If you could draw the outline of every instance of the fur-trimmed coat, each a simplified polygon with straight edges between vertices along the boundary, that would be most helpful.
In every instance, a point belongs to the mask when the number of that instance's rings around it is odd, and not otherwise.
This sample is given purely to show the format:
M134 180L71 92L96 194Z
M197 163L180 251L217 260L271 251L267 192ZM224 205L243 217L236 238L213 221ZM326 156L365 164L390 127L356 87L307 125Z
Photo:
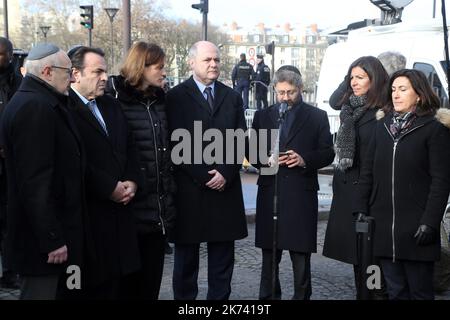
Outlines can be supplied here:
M433 244L425 246L417 246L414 236L420 224L425 224L435 229L438 235L441 221L447 202L450 190L450 109L440 109L435 116L430 115L418 117L414 122L409 130L398 139L393 138L388 128L392 121L392 114L385 115L380 110L377 114L377 126L369 148L368 156L363 163L357 196L353 212L364 212L375 218L374 255L380 257L402 260L419 261L434 261L440 258L440 241L438 236Z

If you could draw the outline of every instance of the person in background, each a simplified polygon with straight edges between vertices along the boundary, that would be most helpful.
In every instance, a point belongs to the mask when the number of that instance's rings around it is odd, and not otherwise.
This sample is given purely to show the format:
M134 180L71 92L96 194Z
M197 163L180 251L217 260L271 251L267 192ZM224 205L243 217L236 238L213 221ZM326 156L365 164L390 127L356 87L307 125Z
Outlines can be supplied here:
M267 92L268 94L268 87L270 84L270 69L264 62L264 55L257 55L257 66L255 78L255 94L257 110L260 110L268 107Z
M145 182L136 194L133 210L138 232L138 240L142 267L138 272L129 277L130 292L136 298L157 300L159 295L163 272L165 251L168 245L167 236L173 228L176 213L174 199L176 188L172 173L167 118L166 114L164 85L166 85L165 54L161 47L156 44L143 42L136 42L128 52L118 76L111 76L109 80L109 93L119 100L138 149L141 170L145 177Z
M388 76L384 68L378 59L372 56L365 56L357 59L350 65L346 77L346 91L340 103L340 116L341 124L336 137L335 148L337 159L337 165L334 171L333 184L333 196L323 249L323 255L327 257L354 265L355 282L357 293L357 299L361 299L362 275L357 258L357 235L355 227L355 218L352 214L352 205L358 187L362 160L367 156L369 142L374 132L376 122L375 115L378 110L386 104L386 96Z
M238 64L236 64L232 71L232 81L234 89L242 96L243 100L243 106L244 110L248 108L249 98L249 93L250 83L253 79L255 75L252 65L247 62L245 53L240 54L240 60Z
M377 113L377 125L368 150L367 156L362 165L358 191L353 212L374 217L376 225L374 239L374 255L379 257L386 282L389 299L399 300L434 299L433 281L434 263L440 256L440 225L450 192L450 111L446 109L439 109L440 102L423 73L417 70L405 69L393 73L388 88L389 104Z
M3 148L1 147L2 143L0 137L0 249L2 256L2 276L0 279L0 287L16 289L20 286L18 275L14 272L11 269L8 262L8 257L5 253L6 248L4 245L4 240L6 236L6 214L7 208L6 204L7 192L7 183L6 172ZM13 44L6 38L0 36L0 119L6 105L18 89L22 81L22 77L15 69L13 63Z

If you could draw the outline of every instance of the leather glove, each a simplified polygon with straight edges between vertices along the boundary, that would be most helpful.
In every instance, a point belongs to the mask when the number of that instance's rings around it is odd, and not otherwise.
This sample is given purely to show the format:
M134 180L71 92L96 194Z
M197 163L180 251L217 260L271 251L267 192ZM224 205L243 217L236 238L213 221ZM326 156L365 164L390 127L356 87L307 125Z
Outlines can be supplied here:
M414 236L416 240L416 244L420 246L424 246L432 244L435 242L436 233L435 229L427 225L423 224L421 225L420 225L417 231Z

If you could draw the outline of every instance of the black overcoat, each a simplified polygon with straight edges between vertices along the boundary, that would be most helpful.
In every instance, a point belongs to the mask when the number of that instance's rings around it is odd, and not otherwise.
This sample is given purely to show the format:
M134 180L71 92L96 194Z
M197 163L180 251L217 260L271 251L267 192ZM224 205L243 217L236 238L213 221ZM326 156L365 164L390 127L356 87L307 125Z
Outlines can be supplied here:
M417 246L414 236L420 224L425 224L435 229L439 236L440 224L448 199L450 188L450 130L431 115L418 117L406 134L402 135L396 144L388 129L392 121L392 114L378 121L374 137L370 145L368 155L362 167L358 197L354 203L355 207L354 211L367 213L375 218L374 255L380 257L414 261L434 261L440 258L440 237L436 236L434 244L424 246ZM450 110L439 111L440 117L450 127Z
M242 100L238 93L218 81L215 82L214 110L212 111L192 77L171 90L167 93L167 110L170 132L172 133L177 129L184 129L191 135L191 164L184 163L175 165L175 177L178 192L176 197L177 217L173 234L171 240L176 243L193 243L237 240L247 236L247 229L240 176L239 172L243 159L243 151L241 159L234 159L233 164L219 163L207 164L199 154L195 154L194 143L198 143L201 153L210 142L201 144L202 137L194 134L194 121L199 121L202 126L201 135L209 128L219 129L224 138L226 129L246 129ZM216 191L204 186L213 177L207 172L214 169L218 170L226 180L225 191ZM193 159L200 156L201 163L195 165ZM172 141L175 146L176 141Z
M70 90L70 105L74 112L74 119L85 145L87 158L87 192L86 196L97 258L89 267L89 276L92 284L100 283L106 280L136 271L140 266L134 217L132 213L132 201L128 205L118 204L109 199L114 190L118 181L133 181L139 184L142 180L138 163L137 153L132 136L118 101L107 95L96 98L97 105L106 124L108 135L107 136L94 116L73 90Z
M324 256L351 264L357 264L357 253L356 248L357 240L355 228L355 218L352 211L352 205L358 186L360 174L361 164L368 151L368 147L376 125L375 115L378 109L369 109L356 124L356 146L353 166L344 171L335 168L333 179L333 197L329 217L325 238L323 252Z
M301 102L295 106L295 117L285 142L281 143L280 150L293 150L303 157L307 167L288 168L280 165L278 173L278 238L277 245L278 249L284 249L307 253L316 252L318 202L317 193L319 189L317 170L328 165L333 161L334 155L331 136L327 114L321 110ZM272 249L273 229L273 200L275 181L275 175L260 175L257 182L258 186L256 218L256 230L255 243L258 248ZM262 129L278 129L279 103L268 108L255 113L252 127L257 133ZM251 141L256 138L259 134L251 134ZM270 146L270 134L267 138L267 145ZM258 143L258 149L262 145Z
M88 223L84 194L84 182L85 164L84 151L79 134L67 109L67 98L50 87L41 80L28 75L23 80L19 89L5 108L2 119L2 132L4 139L8 184L8 203L6 249L14 270L23 275L46 275L62 273L64 267L71 264L79 265L83 271L85 254L93 251L84 249L90 246L89 241L85 241L88 234ZM59 265L47 263L48 253L61 247L67 244L68 254L67 264Z

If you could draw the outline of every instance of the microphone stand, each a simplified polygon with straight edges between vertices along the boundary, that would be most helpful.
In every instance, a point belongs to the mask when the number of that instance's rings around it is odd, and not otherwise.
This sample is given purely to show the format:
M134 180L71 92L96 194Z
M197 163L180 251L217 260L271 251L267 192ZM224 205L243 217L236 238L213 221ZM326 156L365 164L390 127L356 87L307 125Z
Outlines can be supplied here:
M276 278L277 272L277 245L278 223L278 214L279 216L278 207L278 173L279 167L274 178L275 179L273 201L273 230L272 253L272 287L271 285L272 293L272 300L275 300L276 290L277 276ZM284 121L284 117L286 112L279 112L278 125L279 123L277 138L275 144L275 152L274 152L278 166L279 149L280 141L280 135L282 127Z

